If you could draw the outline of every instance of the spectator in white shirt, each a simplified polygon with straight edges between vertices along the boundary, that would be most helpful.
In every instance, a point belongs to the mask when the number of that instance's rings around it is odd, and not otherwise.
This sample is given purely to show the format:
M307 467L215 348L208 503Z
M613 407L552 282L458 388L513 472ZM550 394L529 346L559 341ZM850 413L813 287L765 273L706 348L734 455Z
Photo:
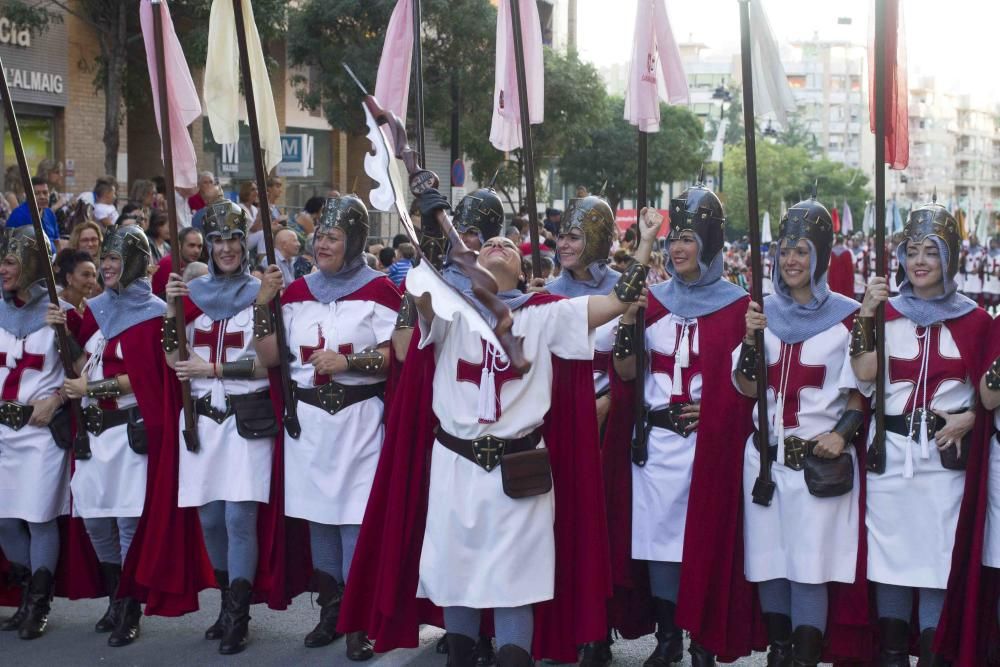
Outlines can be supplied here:
M108 177L103 177L97 180L94 190L94 196L95 200L94 209L94 219L106 229L114 224L117 219L119 214L115 204L117 197L116 182Z

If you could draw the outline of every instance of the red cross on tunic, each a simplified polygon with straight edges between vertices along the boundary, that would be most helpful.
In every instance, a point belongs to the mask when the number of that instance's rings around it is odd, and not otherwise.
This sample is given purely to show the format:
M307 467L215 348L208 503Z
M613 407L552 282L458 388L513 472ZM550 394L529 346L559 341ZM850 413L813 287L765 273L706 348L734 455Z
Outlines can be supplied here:
M821 389L824 385L827 370L825 364L815 365L802 363L802 342L791 344L780 343L779 357L774 364L768 364L768 384L777 397L781 383L783 367L788 369L784 389L783 424L786 429L799 427L798 416L801 404L801 393L803 389L810 388Z
M325 349L326 343L325 337L320 327L318 333L318 338L316 346L299 346L301 364L306 365L314 354ZM332 380L331 376L314 371L313 378L314 387L327 384ZM354 350L352 343L338 345L337 353L344 355L352 354Z
M21 379L27 370L42 371L44 366L44 355L28 353L25 351L15 364L15 368L10 368L0 391L0 400L13 402L17 402ZM0 351L0 368L6 368L8 354Z
M483 368L493 358L488 352L488 345L486 341L482 341L482 361L477 363L459 359L457 365L457 380L461 382L470 382L479 387ZM501 407L501 389L505 383L521 379L521 374L514 369L512 364L508 364L504 370L493 370L496 406L496 421L500 419L502 414Z
M211 329L205 330L195 328L193 346L198 347L208 347L210 352L208 361L212 364L226 362L225 350L229 348L242 350L244 346L244 334L243 330L232 332L226 332L225 327L229 320L217 320L212 322Z
M917 327L916 332L918 343L918 350L914 358L889 357L889 383L909 383L915 386L907 401L904 413L912 412L916 407L929 407L932 400L943 383L949 380L965 383L967 375L966 368L960 357L947 357L941 354L940 344L942 325L934 325L928 328ZM927 363L927 376L926 387L927 405L923 405L923 384L917 392L916 382L920 375L922 359L928 339L930 345Z
M694 352L694 338L696 334L697 323L688 326L689 365L681 370L681 394L674 396L670 390L668 403L693 403L691 396L691 384L694 377L701 373L700 363L698 357ZM683 324L676 324L675 348L673 353L668 355L655 350L650 350L649 354L650 360L650 372L664 374L672 380L675 362L675 357L681 341Z

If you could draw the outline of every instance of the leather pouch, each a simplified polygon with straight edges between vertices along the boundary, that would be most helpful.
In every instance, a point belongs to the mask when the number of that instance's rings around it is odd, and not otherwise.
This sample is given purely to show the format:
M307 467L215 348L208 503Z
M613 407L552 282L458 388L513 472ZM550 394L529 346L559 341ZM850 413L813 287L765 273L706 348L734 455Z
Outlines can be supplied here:
M516 499L542 495L549 492L552 488L551 464L547 448L535 448L527 451L503 455L501 462L501 473L503 490L508 497Z
M810 453L803 460L803 471L806 485L811 495L824 498L844 495L852 491L854 482L854 466L852 458L849 454L844 453L833 459L820 458Z
M72 427L72 418L68 410L60 408L54 414L49 424L49 429L56 444L60 449L69 450L73 444Z
M967 466L971 437L971 432L962 439L961 452L960 456L954 444L942 450L938 450L942 467L949 470L966 470Z
M278 421L268 393L263 392L256 395L250 395L231 402L232 408L235 416L237 431L241 437L248 439L256 439L276 436L279 430Z
M137 409L131 412L126 427L129 446L135 453L142 455L148 454L148 442L147 431L143 420Z

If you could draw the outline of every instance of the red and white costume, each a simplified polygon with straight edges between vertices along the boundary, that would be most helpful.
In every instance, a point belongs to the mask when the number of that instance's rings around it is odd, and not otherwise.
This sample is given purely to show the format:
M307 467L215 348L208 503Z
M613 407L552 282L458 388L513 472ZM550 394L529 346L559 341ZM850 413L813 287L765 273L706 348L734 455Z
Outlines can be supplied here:
M968 249L963 255L963 264L960 272L963 276L963 281L959 289L973 299L978 301L984 290L984 280L981 274L989 257L985 249L978 245Z

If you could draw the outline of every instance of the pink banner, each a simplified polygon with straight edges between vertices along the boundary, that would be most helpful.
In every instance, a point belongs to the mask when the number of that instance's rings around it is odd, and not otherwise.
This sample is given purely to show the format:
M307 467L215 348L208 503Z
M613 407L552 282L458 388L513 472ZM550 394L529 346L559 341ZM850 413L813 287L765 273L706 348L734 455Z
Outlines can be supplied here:
M510 1L519 2L528 100L529 124L543 123L544 113L544 68L541 27L537 6L534 0L499 0L496 39L496 67L493 117L489 141L500 151L510 151L522 147L519 100Z
M387 29L376 81L375 95L384 109L392 111L405 123L407 113L414 39L413 12L413 0L398 0L390 18Z
M688 102L688 85L679 50L672 31L664 0L639 0L637 8L632 59L625 101L625 119L644 132L658 132L660 116L659 104L661 100L671 104L680 104Z

